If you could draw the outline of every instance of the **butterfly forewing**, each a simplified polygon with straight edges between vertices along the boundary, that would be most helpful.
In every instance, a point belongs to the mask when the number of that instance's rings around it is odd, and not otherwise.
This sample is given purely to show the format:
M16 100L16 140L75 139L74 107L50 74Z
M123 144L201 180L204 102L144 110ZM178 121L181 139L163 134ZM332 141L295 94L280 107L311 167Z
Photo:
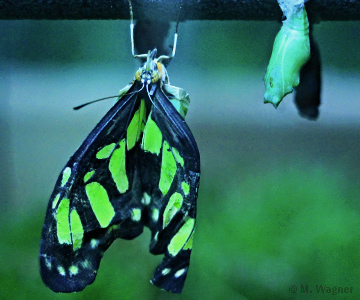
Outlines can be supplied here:
M93 282L103 253L116 237L129 238L134 238L142 232L143 225L132 215L141 210L141 205L135 207L133 199L137 197L130 187L134 182L134 168L125 169L126 157L126 136L129 120L140 105L137 93L133 93L137 88L135 83L130 92L119 100L98 124L71 158L60 175L49 203L43 229L40 253L41 274L44 281L50 288L57 292L66 292L79 291Z

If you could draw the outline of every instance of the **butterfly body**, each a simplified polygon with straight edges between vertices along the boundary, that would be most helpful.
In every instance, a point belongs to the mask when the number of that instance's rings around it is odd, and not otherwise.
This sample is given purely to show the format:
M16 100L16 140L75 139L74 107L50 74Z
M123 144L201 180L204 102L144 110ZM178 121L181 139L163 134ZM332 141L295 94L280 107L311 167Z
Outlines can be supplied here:
M43 231L40 252L41 275L46 285L56 292L71 292L80 291L95 280L100 261L105 251L116 238L133 239L142 233L144 225L151 230L150 252L154 254L165 254L164 259L155 272L152 283L168 291L178 293L182 290L189 264L196 214L196 202L200 171L200 161L199 152L194 138L184 120L187 109L188 97L183 90L169 85L166 69L157 58L155 50L148 54L146 64L136 72L134 82L122 91L118 101L96 126L68 162L59 176L48 205ZM177 111L173 102L179 103Z

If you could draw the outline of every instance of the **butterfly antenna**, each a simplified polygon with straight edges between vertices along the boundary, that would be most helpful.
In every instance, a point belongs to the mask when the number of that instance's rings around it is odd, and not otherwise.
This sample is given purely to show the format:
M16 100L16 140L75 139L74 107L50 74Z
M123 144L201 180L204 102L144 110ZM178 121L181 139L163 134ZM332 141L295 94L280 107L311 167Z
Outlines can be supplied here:
M90 104L104 100L118 97L120 96L118 95L114 96L111 96L98 99L91 101L75 107L73 107L74 110L78 110Z
M128 94L133 94L138 93L144 88L145 84L143 84L141 88L137 91L135 91L131 93Z
M150 85L146 85L146 90L149 98L154 107L156 107L156 106L153 100L150 95L150 93L148 89L148 86Z

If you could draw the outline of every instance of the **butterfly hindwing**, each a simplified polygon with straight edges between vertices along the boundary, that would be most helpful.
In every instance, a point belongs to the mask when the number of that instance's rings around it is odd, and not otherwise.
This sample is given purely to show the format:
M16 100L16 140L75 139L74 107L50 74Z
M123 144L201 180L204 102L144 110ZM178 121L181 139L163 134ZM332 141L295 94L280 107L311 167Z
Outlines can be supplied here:
M162 133L161 164L160 178L158 186L160 196L160 201L154 198L152 202L151 214L154 218L153 211L159 211L155 215L155 222L149 224L152 234L152 239L150 247L150 251L155 254L165 254L163 261L157 268L152 279L152 283L168 291L180 293L186 277L189 264L192 245L192 237L195 227L197 191L199 183L200 169L200 156L195 140L188 126L161 89L155 91L154 103L150 116Z

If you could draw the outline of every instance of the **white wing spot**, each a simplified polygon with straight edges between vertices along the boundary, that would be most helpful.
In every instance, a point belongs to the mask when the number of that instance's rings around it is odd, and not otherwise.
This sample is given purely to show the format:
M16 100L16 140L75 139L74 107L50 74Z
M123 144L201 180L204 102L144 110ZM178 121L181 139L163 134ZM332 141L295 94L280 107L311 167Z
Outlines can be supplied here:
M57 194L53 201L52 205L52 209L55 209L58 202L60 198L60 194Z
M62 266L58 266L57 269L60 275L65 276L66 275L65 270Z
M51 269L52 264L51 263L50 259L46 258L45 259L45 264L48 269Z
M178 271L174 274L175 278L177 278L184 274L186 270L185 268L183 269L182 269Z
M142 200L141 199L142 204L146 205L150 204L151 198L146 192L144 192Z
M162 273L163 276L167 275L171 270L170 268L167 268L163 269L161 273Z
M81 261L81 265L82 267L87 269L91 267L90 264L91 263L87 260L86 260L82 262Z
M98 246L99 242L100 241L96 239L92 239L90 243L92 249L94 249Z
M67 182L70 177L71 173L71 169L70 167L66 167L63 171L62 176L61 186L63 187Z
M154 222L157 222L159 218L159 210L156 208L154 208L152 212L152 218Z

